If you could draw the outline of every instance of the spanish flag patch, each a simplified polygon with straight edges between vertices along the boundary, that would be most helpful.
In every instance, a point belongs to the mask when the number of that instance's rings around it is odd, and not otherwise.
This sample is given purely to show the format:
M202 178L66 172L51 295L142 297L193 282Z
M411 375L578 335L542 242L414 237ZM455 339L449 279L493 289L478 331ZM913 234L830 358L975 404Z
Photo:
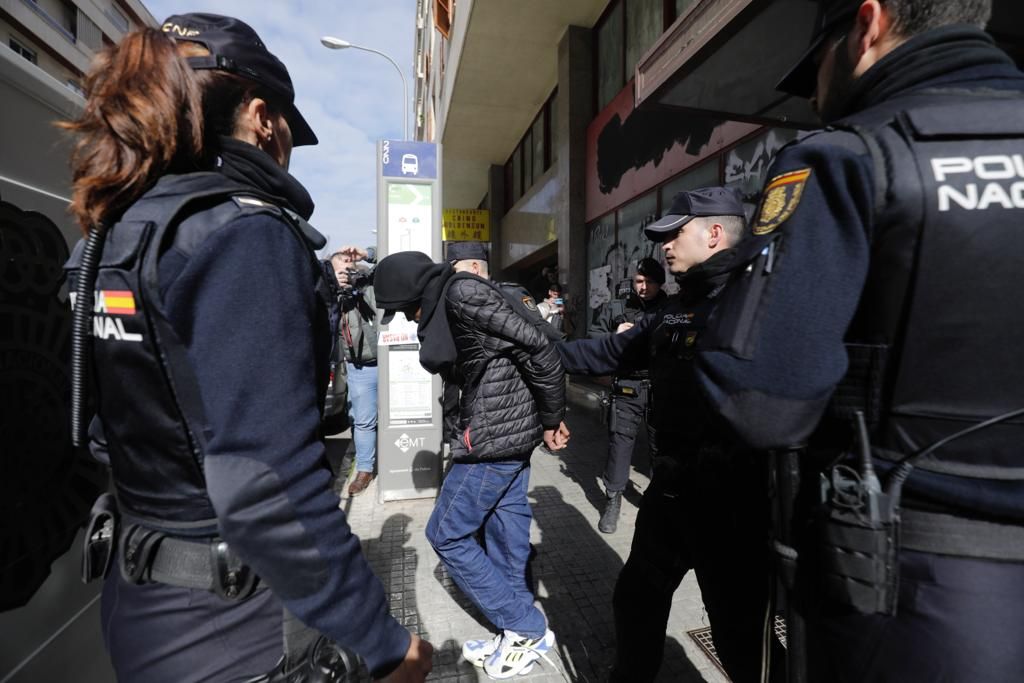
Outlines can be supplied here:
M123 315L134 315L136 312L136 305L132 291L128 290L100 290L101 300L101 304L100 308L108 314Z
M810 167L775 176L766 186L762 197L760 211L752 229L753 235L764 235L773 231L790 217L798 206L806 182L811 173Z

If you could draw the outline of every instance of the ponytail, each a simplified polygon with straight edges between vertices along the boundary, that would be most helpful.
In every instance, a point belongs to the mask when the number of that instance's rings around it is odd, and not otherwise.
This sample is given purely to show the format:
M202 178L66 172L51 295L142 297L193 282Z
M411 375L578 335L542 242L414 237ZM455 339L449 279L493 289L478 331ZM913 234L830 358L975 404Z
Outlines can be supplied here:
M203 166L204 143L202 89L196 76L180 53L196 44L177 44L158 29L145 28L126 35L118 45L104 49L85 81L86 106L78 120L58 125L80 135L71 159L73 188L70 210L86 234L112 221L166 173L191 171Z

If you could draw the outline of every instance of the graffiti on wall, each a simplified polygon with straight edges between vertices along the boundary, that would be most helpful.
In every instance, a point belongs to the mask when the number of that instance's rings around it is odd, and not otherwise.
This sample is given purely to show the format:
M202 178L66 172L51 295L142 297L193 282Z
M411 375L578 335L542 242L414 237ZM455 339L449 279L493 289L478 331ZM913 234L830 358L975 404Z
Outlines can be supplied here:
M779 148L797 136L798 132L790 129L767 129L724 152L721 165L715 159L699 165L672 179L656 191L640 196L589 225L588 242L589 298L588 334L592 336L608 333L615 326L611 323L624 311L630 293L631 281L640 260L650 255L663 263L661 251L643 236L643 228L657 218L658 197L657 192L661 192L661 206L663 211L676 191L716 184L722 184L738 189L742 196L749 219L755 209L771 163ZM670 295L678 289L671 276L667 275L665 289Z
M0 612L25 605L49 575L53 561L67 551L97 495L106 487L106 468L71 446L69 426L69 345L70 311L66 299L61 296L62 267L68 256L67 244L56 225L42 214L24 210L0 199L0 453L0 515L5 521L0 527Z

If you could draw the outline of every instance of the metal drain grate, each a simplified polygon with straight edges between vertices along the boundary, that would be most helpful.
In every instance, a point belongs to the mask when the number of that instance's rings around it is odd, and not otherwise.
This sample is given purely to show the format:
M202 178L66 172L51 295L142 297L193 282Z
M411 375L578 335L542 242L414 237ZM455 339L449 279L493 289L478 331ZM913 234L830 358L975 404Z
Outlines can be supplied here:
M687 633L705 654L716 666L724 675L725 673L720 660L717 654L712 638L710 626L699 629L692 630Z
M723 674L726 674L715 648L712 637L712 632L710 627L688 631L688 634L698 646ZM780 615L776 615L774 619L773 628L773 632L784 648L787 644L786 633L786 624L784 618Z

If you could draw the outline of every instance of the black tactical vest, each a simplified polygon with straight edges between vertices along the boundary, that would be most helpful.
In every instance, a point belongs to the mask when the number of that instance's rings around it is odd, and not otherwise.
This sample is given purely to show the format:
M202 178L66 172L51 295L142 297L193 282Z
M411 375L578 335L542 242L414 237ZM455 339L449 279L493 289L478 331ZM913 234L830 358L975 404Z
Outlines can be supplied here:
M165 315L158 277L158 258L173 241L178 226L187 218L198 244L216 228L245 215L267 213L277 216L309 248L316 240L316 232L299 217L272 203L271 199L213 172L164 177L107 230L96 277L92 333L91 371L97 415L106 435L120 513L136 523L181 535L207 535L216 532L216 516L206 491L203 464L207 434L200 395L185 349ZM71 292L75 290L84 243L79 241L67 265ZM311 287L321 286L324 275L310 248Z
M710 412L704 399L695 374L694 361L716 301L705 292L684 292L670 298L656 313L649 335L651 398L649 402L649 424L654 433L658 455L682 457L701 443L710 426Z
M872 240L871 271L848 338L854 341L889 345L881 418L874 435L880 456L895 459L977 423L1024 406L1024 364L1019 355L1024 346L1024 298L1018 290L1024 278L1024 99L1020 95L936 92L932 102L897 114L888 124L870 131L853 127L868 147L875 166L877 212ZM1024 479L1024 426L1018 418L951 443L916 465L921 469L967 477L1012 480Z

